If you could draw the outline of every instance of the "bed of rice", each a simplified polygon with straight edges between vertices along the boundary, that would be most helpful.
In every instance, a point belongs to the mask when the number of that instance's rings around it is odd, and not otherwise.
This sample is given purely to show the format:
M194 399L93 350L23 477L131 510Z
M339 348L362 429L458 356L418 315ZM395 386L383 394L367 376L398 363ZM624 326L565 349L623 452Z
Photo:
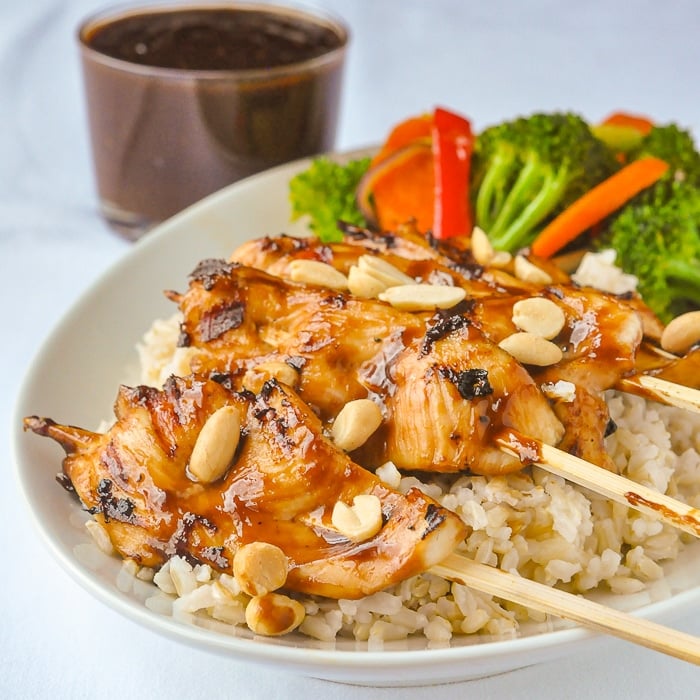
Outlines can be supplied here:
M642 591L664 577L663 563L676 558L689 537L673 528L536 468L511 475L494 477L472 476L437 477L428 484L401 474L391 463L377 469L378 477L403 493L414 485L462 517L472 531L460 547L471 559L576 593L587 593L597 589L627 595ZM342 637L368 642L370 647L421 634L432 644L447 644L454 635L513 635L523 621L542 621L545 617L427 573L360 600L332 600L299 596L307 611L299 632L326 643ZM609 451L623 475L700 508L700 415L610 391L607 403L618 430L606 440ZM231 625L245 625L245 609L248 599L231 575L215 573L208 565L193 566L176 556L156 573L132 568L141 579L151 577L162 592L171 597L174 616L205 615ZM139 346L144 382L159 386L170 373L181 373L187 363L186 351L175 349L179 318L156 321Z
M462 517L472 530L460 548L471 558L571 592L585 593L601 587L618 594L636 594L664 576L663 562L677 558L686 537L677 530L536 468L500 477L467 476L434 478L429 484L401 474L391 463L381 466L376 472L387 484L404 492L415 485ZM432 643L446 643L456 634L513 635L522 621L538 619L537 614L427 573L358 601L301 597L307 613L299 632L324 642L340 636L377 644L422 633ZM609 451L623 475L700 508L700 416L622 393L608 392L608 406L619 429L607 439ZM193 566L176 556L153 576L161 591L174 597L173 615L206 614L231 625L245 625L245 609L248 599L231 575L215 573L208 565ZM179 327L177 318L155 322L140 347L144 382L158 385L186 359L174 350Z

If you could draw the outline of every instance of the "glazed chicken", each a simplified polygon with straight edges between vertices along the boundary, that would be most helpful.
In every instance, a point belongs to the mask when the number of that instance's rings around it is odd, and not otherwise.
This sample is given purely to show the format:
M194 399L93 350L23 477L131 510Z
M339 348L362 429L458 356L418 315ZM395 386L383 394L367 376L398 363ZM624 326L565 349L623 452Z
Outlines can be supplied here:
M468 252L446 250L459 256L455 260L445 254L444 244L440 247L432 247L425 236L406 226L396 233L373 234L365 229L351 229L342 242L329 244L323 243L316 238L301 238L284 235L251 240L239 247L230 257L230 261L263 270L273 275L285 278L290 278L290 264L296 260L313 260L329 264L344 274L364 255L378 256L415 280L433 284L450 284L466 289L470 298L487 296L534 292L538 286L523 281L501 270L492 269L486 270L473 259Z
M399 469L447 472L466 472L495 475L518 470L523 466L520 461L497 448L493 440L506 428L514 428L526 435L535 436L545 444L556 445L561 439L565 430L537 385L523 367L509 354L491 342L462 314L433 318L424 337L399 353L378 372L372 372L374 384L368 384L373 391L381 392L385 376L390 377L391 389L382 394L386 417L381 427L359 451L357 457L362 463L379 464L389 458Z
M232 260L261 268L288 278L293 260L310 259L327 263L346 274L365 255L377 256L418 281L459 286L466 290L468 302L461 311L495 345L518 330L512 318L515 302L532 297L542 297L557 305L563 313L566 322L554 341L563 351L563 358L551 367L528 366L528 371L539 385L552 385L562 381L575 385L565 400L555 400L553 407L565 429L560 448L607 469L615 470L605 447L605 438L612 427L603 393L635 373L649 368L638 357L643 338L658 340L663 326L637 295L616 296L573 284L567 275L550 262L537 260L552 280L546 284L521 281L504 270L483 268L475 263L468 248L456 247L449 242L431 242L407 226L397 233L376 235L362 229L351 229L342 243L322 244L316 239L295 239L290 237L264 238L244 244L232 256ZM663 376L672 370L658 369L658 356L653 373Z
M221 261L206 261L194 271L188 293L169 296L178 302L183 315L181 340L191 351L190 368L202 375L231 374L242 388L254 370L261 371L272 363L294 368L289 382L326 423L331 423L343 406L351 400L369 397L379 405L385 418L381 428L362 453L363 463L377 467L389 459L402 469L447 472L471 471L482 474L505 473L523 468L519 460L493 447L493 436L504 427L511 427L551 445L558 443L564 429L533 379L513 357L487 339L465 316L452 309L450 313L404 312L377 300L357 298L342 292L290 282L255 269Z
M378 478L353 462L323 435L320 421L294 392L273 381L266 383L259 394L231 391L225 384L191 377L169 379L162 391L150 387L120 388L115 407L116 423L103 435L36 417L25 418L25 428L54 439L64 448L63 479L106 530L119 554L155 568L176 554L230 573L234 554L245 543L260 541L278 545L289 558L288 590L334 597L354 598L364 596L429 568L446 557L466 534L462 520L413 488L405 496L385 486ZM241 417L239 446L228 469L211 484L196 480L189 471L195 444L208 418L223 406L233 406ZM361 541L350 540L335 528L331 516L335 502L351 504L357 494L374 494L381 504L381 523L377 533Z

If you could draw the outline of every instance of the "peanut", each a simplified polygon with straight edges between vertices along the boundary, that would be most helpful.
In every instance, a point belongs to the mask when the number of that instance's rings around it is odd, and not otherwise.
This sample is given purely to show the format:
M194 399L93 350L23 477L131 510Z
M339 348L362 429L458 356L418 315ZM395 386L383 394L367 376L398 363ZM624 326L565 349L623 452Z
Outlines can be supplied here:
M677 355L683 355L694 345L700 342L700 311L691 311L675 318L665 327L661 337L661 346L665 351L673 353Z
M348 289L348 280L346 276L328 264L319 261L306 259L298 259L292 261L288 267L290 278L294 281L306 284L321 286L339 290L344 290Z
M546 285L552 282L551 276L546 272L531 262L522 255L516 255L514 262L514 273L517 278L523 281L529 282L540 285Z
M377 298L379 294L387 289L387 285L382 281L375 277L369 272L360 268L359 266L354 265L349 269L348 276L348 286L351 293L358 297L368 299Z
M370 273L377 279L385 283L387 287L415 283L415 280L387 261L375 256L369 255L361 255L358 261L359 268Z
M382 292L391 287L407 284L413 284L414 280L390 263L380 258L370 255L361 255L357 264L351 267L348 274L348 285L352 294L364 298L375 298Z
M229 468L239 443L241 418L238 407L233 405L228 405L220 408L210 415L199 433L190 458L188 470L190 475L196 480L205 483L211 483L222 477Z
M480 265L485 266L489 265L495 253L495 251L486 233L480 227L475 226L471 235L471 252L476 262Z
M372 494L360 494L354 497L352 507L339 500L334 507L331 519L333 526L342 534L352 541L359 542L369 539L380 531L383 523L382 516L381 503L378 497Z
M562 351L557 345L542 337L528 332L517 332L500 341L499 346L521 363L538 366L547 366L555 364L562 359Z
M271 360L272 361L263 362L247 370L242 381L244 387L250 391L258 393L265 381L273 378L295 389L299 381L299 373L291 366L285 362L281 361Z
M233 573L242 590L250 596L263 595L281 588L286 582L288 570L288 560L283 551L275 545L264 542L253 542L244 545L236 551L233 561Z
M382 421L382 413L378 405L369 399L359 399L348 402L340 411L335 420L331 429L331 435L335 443L339 448L349 452L359 448L377 429Z
M512 321L520 329L547 339L551 339L557 336L564 326L566 320L564 312L556 303L543 297L533 297L517 301L513 306Z
M464 288L444 285L420 284L407 284L389 288L379 295L380 300L390 303L393 307L407 311L430 311L436 308L445 309L453 307L466 297Z
M246 623L251 630L257 634L268 636L278 636L291 632L303 622L305 615L304 606L299 602L285 595L274 593L267 593L252 598L246 607L245 614Z

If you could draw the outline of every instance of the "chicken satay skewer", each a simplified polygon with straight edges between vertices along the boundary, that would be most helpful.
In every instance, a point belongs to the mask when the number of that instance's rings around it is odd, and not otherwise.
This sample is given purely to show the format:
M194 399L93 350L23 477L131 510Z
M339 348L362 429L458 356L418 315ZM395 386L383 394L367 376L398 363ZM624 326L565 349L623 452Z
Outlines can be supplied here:
M519 393L515 361L507 362L510 356L494 347L469 324L453 324L446 322L446 338L430 344L430 352L406 350L391 371L400 386L386 398L397 415L423 416L426 424L434 424L434 415L450 415L450 434L456 430L464 436L470 435L469 426L479 418L471 409L472 403L456 396L449 380L433 367L451 367L458 376L461 370L473 366L490 367L490 382L505 389L502 397L510 396L512 400L502 404L504 410L512 410L518 402ZM695 537L700 533L700 521L688 506L621 477L617 477L598 466L551 447L560 437L553 428L545 433L542 427L553 419L543 407L534 405L533 386L528 394L526 381L521 388L528 410L508 417L508 425L527 437L521 437L519 446L507 441L499 446L507 453L516 449L512 468L520 468L519 452L524 444L530 444L533 453L531 461L537 460L550 470L605 496L647 513L662 514L675 526L683 523ZM422 431L424 449L416 449L414 421L406 434L398 429L404 424L399 421L388 435L378 435L379 453L359 455L362 462L377 463L391 459L401 469L420 469L431 463L440 471L456 471L464 467L475 469L484 466L470 462L464 450L454 449L455 442L448 435L445 440L438 440L434 430ZM228 300L240 290L257 289L255 300L264 299L264 289L285 291L286 283L258 271L242 268L222 268L218 273L221 285L226 285L222 298ZM230 330L233 335L226 335L224 348L245 346L244 326ZM377 302L356 302L358 315L366 319ZM213 299L208 291L195 307L199 311L213 305ZM333 310L339 319L352 315L352 306ZM476 458L482 462L495 450L479 449ZM324 391L313 395L313 404L328 400ZM304 309L311 306L314 292L310 291L301 305ZM404 313L401 323L418 322L417 317ZM347 336L340 327L332 332L334 338ZM426 383L418 390L414 384L422 376ZM338 345L318 343L338 353ZM302 313L302 328L311 326ZM490 403L500 403L498 390ZM424 445L430 434L437 442ZM250 302L241 296L241 302L248 309ZM436 455L443 456L439 466L435 461ZM196 331L199 325L191 323L189 327ZM297 333L287 333L283 336L297 337ZM408 383L402 381L404 376L413 379ZM382 332L372 329L372 337ZM439 336L433 327L431 337ZM496 470L502 469L503 465L495 464ZM347 373L347 363L341 367ZM460 446L471 440L461 440ZM442 404L447 399L450 406Z
M231 525L253 529L252 538L276 541L284 553L297 563L286 581L292 589L334 597L358 597L425 570L513 602L567 619L696 664L700 664L700 640L684 634L470 560L453 551L465 528L454 515L423 498L418 490L406 497L389 491L320 436L320 427L300 402L278 385L269 385L261 397L233 396L213 383L173 379L164 393L145 388L121 390L117 405L118 424L105 436L34 417L25 418L26 428L59 441L67 454L63 471L83 501L99 514L117 550L149 564L158 564L160 555L155 549L162 526L174 527L173 518L163 520L161 508L182 501L172 514L180 514L184 529L176 528L177 543L200 560L216 553L225 559L232 537ZM236 465L220 483L191 485L182 468L203 419L202 402L214 417L223 406L241 409L253 398L257 410L247 412L250 431ZM325 498L344 493L349 483L350 493L382 494L389 515L357 543L338 536L331 543L319 537L319 506L326 507ZM252 472L261 480L271 474L279 494L260 495L253 510L265 512L265 516L248 517ZM308 479L309 437L319 451L317 467L325 474L326 487L310 493ZM168 499L143 499L161 481L161 487L171 495ZM225 493L230 512L227 516L217 506ZM119 466L119 482L109 470L109 465ZM173 441L182 447L178 450L163 450ZM246 499L234 498L239 484ZM309 508L314 522L301 517ZM146 439L153 429L159 439ZM331 478L334 473L343 473L343 479Z
M658 519L696 537L700 537L700 510L643 485L630 480L535 439L520 434L516 431L510 430L496 437L496 442L503 451L518 457L525 463L533 464L610 499Z
M232 256L234 260L263 269L285 278L289 275L288 265L298 257L315 259L316 249L322 249L324 255L332 254L331 264L341 271L346 272L349 265L361 265L361 259L376 258L392 267L397 263L402 269L395 268L398 274L425 274L429 271L456 276L456 283L466 289L469 295L489 296L506 301L514 293L536 292L536 286L506 274L501 270L490 270L502 276L490 282L480 279L468 279L446 264L446 258L437 251L426 246L421 236L411 235L393 235L390 248L386 243L376 239L366 232L359 231L357 241L350 237L344 244L320 245L316 239L305 239L301 242L286 236L256 240L244 245ZM676 382L651 376L641 371L617 381L614 387L620 391L700 413L700 391ZM669 362L680 359L675 355L666 353L655 347L649 346L661 359ZM495 282L505 275L516 286L510 290L501 287ZM565 277L558 282L565 283Z
M514 603L581 624L585 627L614 636L700 666L700 639L687 634L600 604L580 596L574 595L490 566L475 562L454 552L441 562L430 569L431 573Z

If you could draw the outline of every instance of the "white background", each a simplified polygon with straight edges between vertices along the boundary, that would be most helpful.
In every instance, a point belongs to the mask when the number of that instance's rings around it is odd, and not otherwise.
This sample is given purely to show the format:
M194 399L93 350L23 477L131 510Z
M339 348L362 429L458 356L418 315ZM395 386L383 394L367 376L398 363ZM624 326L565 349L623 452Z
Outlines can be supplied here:
M686 698L700 691L700 669L615 640L605 639L582 654L492 678L429 689L370 689L330 684L211 656L160 637L120 617L87 595L53 562L34 532L14 479L8 443L13 400L31 358L60 315L101 272L130 248L107 229L97 216L74 32L81 17L103 6L94 0L0 0L0 298L2 302L0 396L0 455L3 471L0 505L2 562L5 568L0 625L0 698L307 698L419 698L433 693L443 698ZM381 141L393 123L442 103L471 117L477 128L506 117L541 109L573 109L595 120L618 108L643 113L696 130L700 127L698 92L700 5L697 0L613 2L417 0L318 0L316 4L341 14L351 26L353 37L347 70L338 148L349 149ZM677 621L677 627L700 636L700 611Z

